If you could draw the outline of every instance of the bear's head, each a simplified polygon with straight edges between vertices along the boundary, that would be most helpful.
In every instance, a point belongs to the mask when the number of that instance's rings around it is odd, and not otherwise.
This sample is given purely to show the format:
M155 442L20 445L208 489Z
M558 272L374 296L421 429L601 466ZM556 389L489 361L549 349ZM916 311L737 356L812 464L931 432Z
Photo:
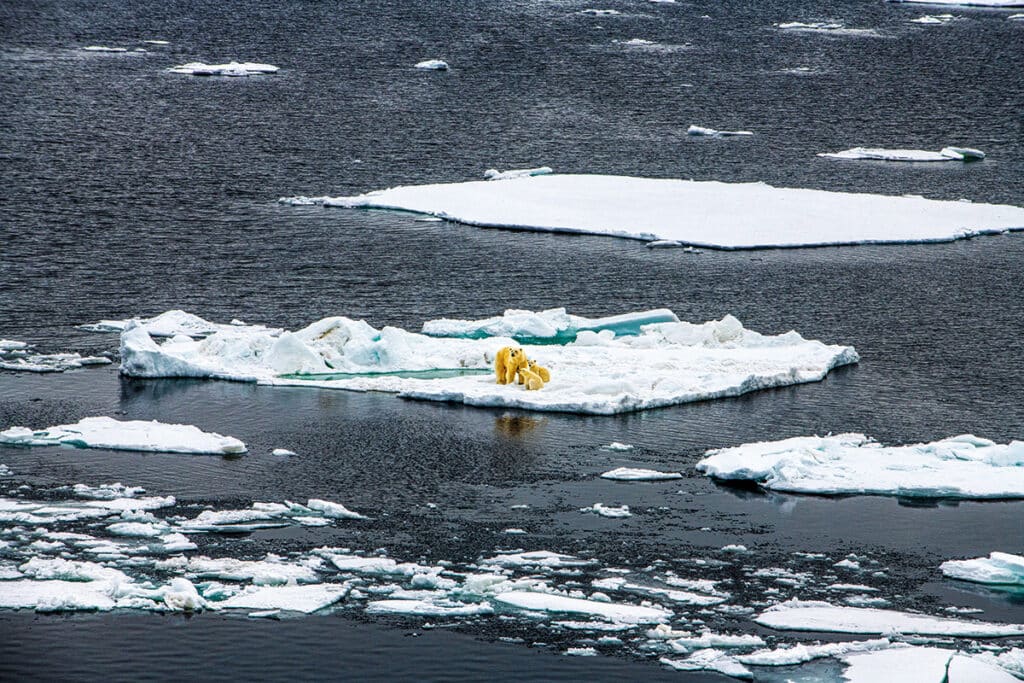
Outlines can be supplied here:
M521 348L514 348L510 350L509 359L509 364L514 368L519 369L528 367L529 361L524 350Z

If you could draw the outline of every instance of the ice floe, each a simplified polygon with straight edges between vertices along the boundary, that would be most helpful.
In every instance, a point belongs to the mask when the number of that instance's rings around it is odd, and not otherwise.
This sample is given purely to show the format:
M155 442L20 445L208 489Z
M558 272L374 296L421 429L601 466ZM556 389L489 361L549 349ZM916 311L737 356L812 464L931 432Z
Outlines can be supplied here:
M582 614L601 617L613 622L630 623L657 623L665 621L672 616L672 612L659 607L612 603L533 592L510 591L496 595L493 599L499 605L531 611Z
M588 8L580 11L581 14L596 16L612 16L621 15L620 11L612 9L604 9Z
M660 662L674 669L682 671L714 671L735 678L743 680L753 680L753 673L725 651L712 648L699 651L682 660L661 657Z
M939 14L937 15L926 15L910 20L910 23L913 23L925 25L939 25L948 23L956 18L951 14Z
M804 22L793 21L789 22L784 22L776 24L777 28L785 30L809 30L824 31L835 30L843 28L842 23L826 22Z
M279 67L268 64L249 62L237 62L233 61L225 64L208 64L200 62L192 62L170 68L171 73L199 76L212 76L245 77L255 75L271 74L279 71Z
M893 634L974 637L1024 636L1024 624L1004 624L961 620L904 612L871 608L837 606L826 602L790 600L768 608L754 618L755 622L763 626L783 630L809 631L883 635Z
M34 351L32 345L25 342L4 339L0 339L0 370L5 370L40 373L58 372L90 366L107 365L112 362L109 357L101 356L82 356L77 353L66 353L44 354Z
M95 323L83 324L78 327L86 331L120 333L131 325L142 327L151 337L173 337L181 335L193 338L206 337L220 331L229 331L233 332L248 331L263 333L281 333L281 329L248 324L236 319L227 324L211 322L191 313L179 310L170 310L151 318L134 318L115 320L102 320Z
M12 427L0 433L0 445L35 446L68 445L83 448L181 453L186 454L238 454L247 452L244 443L233 437L203 431L192 425L166 424L155 421L121 421L106 417L89 417L74 424L53 426L39 431L23 427Z
M728 131L720 130L694 125L690 125L687 131L687 135L694 136L720 137L743 136L752 136L754 132L746 131Z
M125 53L129 52L128 48L98 45L91 45L80 48L84 51L93 52L118 53Z
M620 481L658 481L678 479L682 478L682 474L677 472L665 472L647 469L621 467L600 474L602 478Z
M485 227L607 235L646 241L669 239L693 245L729 249L873 243L939 242L1024 228L1024 208L1014 206L774 187L763 183L732 183L594 175L555 174L514 179L499 183L483 181L399 187L351 197L283 198L282 203L403 210Z
M931 443L885 447L860 434L841 434L824 437L798 437L772 442L762 442L708 451L705 458L696 464L697 470L717 479L729 481L747 480L771 490L815 494L868 494L942 498L995 499L1024 497L1024 442L1014 441L1004 445L970 435L962 435Z
M419 600L406 600L396 599L369 602L366 607L367 614L389 614L398 615L444 617L471 616L493 614L494 610L488 603L458 603L449 601L431 602Z
M819 157L853 160L864 160L910 162L980 161L986 157L985 153L978 149L957 147L946 147L937 152L908 149L893 149L857 147L834 153L818 153Z
M594 318L568 314L564 307L534 312L529 310L509 309L499 316L475 320L467 320L442 318L425 322L422 327L422 333L430 336L475 339L491 337L509 337L522 342L539 341L563 343L576 340L580 331L600 332L608 330L619 336L633 336L641 334L643 326L658 323L679 322L679 318L669 309L658 309Z
M589 507L581 508L580 512L591 512L607 518L625 518L633 516L627 504L619 507L611 506L607 506L600 503L596 503Z
M350 588L349 584L315 584L299 586L273 586L248 589L217 604L221 607L229 609L284 610L305 613L311 613L329 606L345 598Z
M821 658L831 658L854 652L873 651L887 649L891 647L902 647L902 644L895 644L886 638L872 640L843 642L820 644L809 644L799 643L774 649L762 649L748 654L736 655L738 661L749 666L788 666L795 665Z
M952 650L929 647L904 647L874 651L848 653L838 656L847 666L843 674L844 680L850 683L872 683L887 680L905 683L1014 683L1017 679L1005 671L977 658Z
M449 66L447 62L437 59L429 59L418 62L415 66L416 69L425 70L438 70L440 71L449 70Z
M956 579L986 584L1015 585L1024 585L1024 556L998 552L993 552L986 558L979 558L964 560L953 560L942 563L940 569L945 576Z
M493 181L552 174L553 170L549 167L544 166L540 167L525 169L512 169L504 171L500 171L496 169L489 169L485 171L484 176L487 180Z

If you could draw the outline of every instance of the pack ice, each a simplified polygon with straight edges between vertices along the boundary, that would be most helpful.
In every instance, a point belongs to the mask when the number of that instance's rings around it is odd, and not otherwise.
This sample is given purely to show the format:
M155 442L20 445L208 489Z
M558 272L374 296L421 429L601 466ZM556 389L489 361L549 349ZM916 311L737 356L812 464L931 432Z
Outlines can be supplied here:
M728 249L881 243L940 242L1024 228L1024 208L1014 206L775 187L762 183L735 183L597 175L554 174L510 179L500 183L483 181L398 187L350 197L282 198L281 203L299 205L318 204L348 208L392 209L426 214L471 225L524 230L595 234L642 240L673 240L692 245Z
M33 350L33 345L25 342L12 340L0 339L0 370L22 371L38 373L61 372L65 370L82 368L86 366L105 365L112 363L110 359L102 356L92 357L84 357L77 353L65 353L43 354Z
M172 73L199 76L215 76L244 77L254 75L277 73L279 67L268 64L245 62L240 63L234 61L224 64L208 64L200 62L193 62L173 67L168 70Z
M388 326L379 330L364 322L342 317L326 318L295 332L220 331L200 341L178 336L159 344L140 326L129 326L121 336L121 373L141 377L200 377L259 382L263 384L396 393L405 398L592 414L613 414L741 394L760 389L821 380L832 368L860 360L854 348L806 340L794 331L769 337L747 329L735 318L728 315L721 320L699 324L668 322L639 325L638 335L618 337L612 329L580 330L571 343L524 346L528 356L551 370L551 380L541 391L525 391L521 385L496 385L492 369L497 350L514 342L509 337L437 338ZM616 323L630 327L622 316Z
M921 150L855 147L847 150L833 153L819 153L820 157L855 160L897 161L908 162L978 161L985 159L986 154L980 150L972 148L946 147L937 152Z
M977 583L1024 586L1024 557L1000 552L991 552L988 558L978 558L966 560L953 560L945 562L940 566L941 573L948 577Z
M930 443L886 447L861 434L852 433L820 437L796 437L779 441L761 442L708 451L695 468L716 479L752 481L767 489L807 494L864 494L979 499L1024 498L1024 441L1001 444L970 435L961 435Z
M247 452L244 443L233 437L202 431L193 425L166 424L155 421L120 421L107 417L92 417L82 419L78 423L51 427L41 430L34 430L23 427L12 427L0 433L0 445L31 446L69 445L84 448L97 448L117 450L150 451L192 454L237 454Z

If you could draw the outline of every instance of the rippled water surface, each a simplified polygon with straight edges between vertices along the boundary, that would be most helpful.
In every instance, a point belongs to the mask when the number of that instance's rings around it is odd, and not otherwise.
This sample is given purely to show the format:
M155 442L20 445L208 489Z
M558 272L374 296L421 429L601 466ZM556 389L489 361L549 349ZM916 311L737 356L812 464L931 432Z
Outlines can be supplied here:
M82 333L75 324L182 308L219 322L234 318L291 328L334 314L415 329L425 320L559 306L587 316L666 306L694 323L733 313L752 329L855 345L863 360L815 384L620 417L541 415L409 402L389 396L181 380L139 381L119 378L115 366L39 377L0 372L0 425L48 426L94 415L188 423L244 439L251 454L237 459L46 448L0 452L16 487L119 481L217 508L263 500L330 498L375 517L357 529L266 531L227 544L238 555L342 543L403 558L467 562L511 544L502 529L519 526L521 547L580 553L630 567L711 553L732 542L755 549L750 564L778 562L792 552L867 553L888 565L899 608L978 607L991 620L1024 622L1020 599L944 583L935 568L944 559L1021 551L1021 503L911 504L891 498L830 499L773 495L719 487L689 469L706 448L812 433L863 431L886 443L916 442L969 432L1004 442L1024 435L1024 234L935 245L686 253L610 238L512 232L417 220L408 214L279 206L280 196L348 194L401 184L476 179L485 169L549 165L560 171L706 179L1024 204L1024 22L1006 22L1006 12L956 8L957 20L941 27L908 23L929 9L873 1L678 2L542 0L455 2L162 2L24 2L0 4L0 338L30 341L47 351L116 352L117 336ZM500 627L461 627L416 638L422 621L364 620L340 615L261 623L215 616L44 616L0 614L0 669L23 678L167 678L175 660L201 651L202 672L214 676L478 679L491 675L536 680L683 677L636 658L564 658L520 644L499 643ZM846 163L814 156L858 145L938 149L950 144L982 148L989 157L974 164ZM263 61L282 67L274 76L243 79L193 78L166 73L176 63ZM683 481L625 486L593 475L624 464L683 470ZM778 31L773 23L834 20L859 31L831 34ZM755 131L753 137L716 140L685 136L689 124ZM630 505L638 514L625 521L579 513L597 501ZM36 668L38 657L71 641L76 656ZM146 48L138 54L87 53L78 48L94 44ZM412 64L435 56L450 61L449 72L417 72ZM149 672L119 668L121 659L155 662ZM601 450L610 440L636 444L630 453ZM619 16L584 16L587 7L619 9ZM280 446L300 454L287 460L268 454ZM656 42L652 47L624 46L633 37Z

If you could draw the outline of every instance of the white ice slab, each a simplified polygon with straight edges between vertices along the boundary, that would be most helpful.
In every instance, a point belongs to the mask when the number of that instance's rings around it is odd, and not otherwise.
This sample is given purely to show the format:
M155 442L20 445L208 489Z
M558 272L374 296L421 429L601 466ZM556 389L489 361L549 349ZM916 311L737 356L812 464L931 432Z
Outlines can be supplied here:
M791 600L768 608L753 620L757 623L774 629L882 635L890 634L974 637L996 637L1024 635L1024 624L1002 624L960 620L880 609L836 606L825 602Z
M945 562L939 568L946 577L986 584L1024 585L1024 556L998 552L991 552L988 558L980 558L958 561L954 560Z
M836 657L849 653L881 650L893 647L903 647L903 644L895 644L886 638L872 640L843 642L820 644L808 644L800 643L790 646L786 646L773 649L764 649L743 655L736 655L736 659L744 664L752 666L788 666L795 665L821 658Z
M925 25L939 25L951 22L956 18L951 14L940 14L938 15L926 15L910 20L910 23L913 23Z
M418 600L381 600L367 603L366 612L372 614L386 614L416 616L449 617L460 617L492 614L495 610L487 603L472 603L468 604L451 602L437 603Z
M414 67L421 70L449 70L449 66L447 62L437 59L429 59L418 62Z
M449 337L475 339L490 337L509 337L521 340L537 339L571 341L576 339L579 332L584 330L598 332L609 330L620 336L631 336L640 334L643 326L658 323L679 322L679 318L669 309L660 309L593 318L568 314L564 307L534 312L529 310L507 309L503 315L475 320L465 320L444 318L425 322L422 327L423 334L436 337Z
M128 49L123 47L117 47L97 45L92 45L81 48L83 51L96 52L119 53L124 53L128 52Z
M694 125L690 125L687 130L687 134L693 136L721 137L744 136L752 136L754 132L746 131L732 131L720 130Z
M304 565L286 562L281 558L269 555L264 561L249 561L232 558L193 557L188 559L185 569L190 576L197 578L212 578L233 581L250 581L255 585L279 585L305 583L319 583L320 579L315 571Z
M832 368L859 360L855 349L805 340L795 332L769 337L746 329L732 316L698 325L682 322L639 324L639 335L617 337L610 326L636 330L639 321L674 316L666 310L598 319L604 330L576 330L574 343L524 346L528 356L551 370L551 381L538 391L527 391L521 384L497 385L492 370L497 350L514 342L505 336L476 339L437 338L389 327L379 330L363 322L341 317L327 318L291 334L219 332L201 341L177 337L158 345L142 327L128 327L121 337L122 374L146 377L206 377L260 382L264 384L397 393L402 397L478 405L596 414L613 414L743 394L755 390L821 380Z
M682 478L682 474L677 472L665 472L649 469L620 467L600 474L602 478L621 481L658 481L678 479Z
M803 189L776 188L763 183L725 183L594 175L563 175L555 174L491 183L486 181L399 187L357 196L283 199L283 203L403 210L432 215L472 225L527 230L596 234L644 240L670 239L694 245L727 249L880 243L944 242L976 235L1024 229L1024 207Z
M706 649L697 652L685 659L679 660L661 657L660 662L674 669L684 671L713 671L742 680L753 680L753 674L730 654L721 650L713 649Z
M546 166L526 169L511 169L504 171L500 171L496 169L489 169L484 172L485 179L494 181L497 180L504 180L541 175L548 175L553 173L553 169Z
M187 454L237 454L247 452L244 443L230 436L204 432L191 425L166 424L155 421L121 421L106 417L90 417L73 424L56 426L36 431L22 427L12 427L0 433L0 444L24 446L47 446L64 444L84 448L182 453Z
M41 612L107 610L113 609L115 602L108 594L109 590L107 584L100 584L98 588L88 582L56 580L35 581L31 580L0 581L0 608L13 609L34 609Z
M952 650L929 647L909 647L848 654L839 657L847 664L843 679L851 683L876 683L880 681L899 681L903 683L1014 683L1018 680L1007 672L985 662Z
M224 64L208 64L200 62L193 62L170 68L170 73L200 76L218 76L241 77L255 75L276 73L280 67L268 64L248 62L232 62Z
M827 437L797 437L780 441L755 443L710 451L695 467L701 472L721 480L750 480L770 490L820 494L871 494L928 497L968 498L1024 498L1024 442L1014 441L1004 445L969 435L958 436L931 443L888 447L873 442L862 434L841 434Z
M978 149L955 147L946 147L937 152L908 149L893 149L857 147L834 153L819 153L820 157L854 160L865 160L911 162L979 161L985 158L985 153Z
M227 324L211 322L194 314L179 310L170 310L151 318L133 318L113 320L102 320L95 323L80 325L80 329L95 332L122 332L131 324L143 327L151 337L173 337L182 335L193 338L202 338L220 331L230 331L234 332L249 331L279 333L283 330L267 328L261 325L249 325L237 320Z
M660 623L670 618L672 613L662 608L604 602L560 596L543 593L513 591L496 595L493 600L499 604L526 610L591 615L622 623Z
M345 598L349 590L348 584L316 584L297 586L276 586L264 587L238 594L217 604L222 607L261 610L275 609L311 613L331 605Z

